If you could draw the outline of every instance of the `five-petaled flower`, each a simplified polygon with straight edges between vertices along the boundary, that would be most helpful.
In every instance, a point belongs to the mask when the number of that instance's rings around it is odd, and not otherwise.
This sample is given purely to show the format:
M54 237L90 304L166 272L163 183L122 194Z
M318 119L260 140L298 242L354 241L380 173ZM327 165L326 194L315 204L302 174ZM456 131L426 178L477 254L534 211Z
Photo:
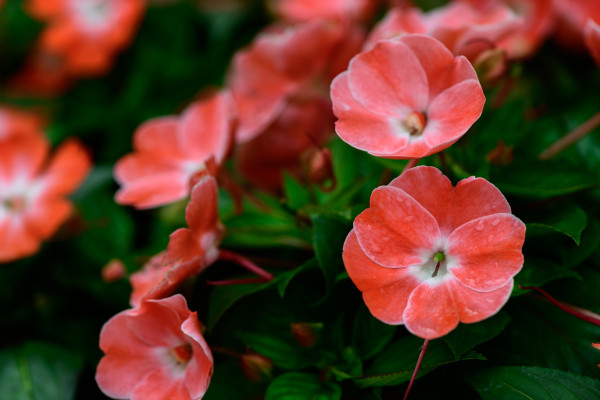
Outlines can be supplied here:
M67 198L82 182L90 170L90 160L88 154L80 143L73 139L66 141L50 159L49 155L50 145L39 132L35 135L18 136L0 141L0 262L8 262L34 254L40 248L40 242L50 237L71 214L73 206Z
M184 297L178 294L164 299L143 301L139 308L125 310L114 316L103 326L100 336L100 347L105 353L97 368L96 381L104 393L110 397L120 399L145 400L161 400L165 399L186 400L202 398L208 387L213 371L213 360L211 352L202 335L202 327L195 312L189 311Z
M343 259L350 277L362 293L366 305L375 317L388 324L404 324L411 333L426 339L438 338L455 329L459 322L468 323L478 322L495 314L507 302L513 287L513 278L521 269L523 262L522 248L525 234L525 225L511 213L509 205L499 190L485 179L472 177L461 181L453 188L451 182L435 168L423 166L410 169L387 185L375 189L371 197L370 207L358 215L344 245Z
M481 115L485 98L476 74L468 60L461 56L456 57L439 41L423 35L405 35L398 38L380 42L372 49L355 56L349 64L348 70L339 75L332 83L331 92L335 114L338 118L335 130L341 138L352 146L380 157L403 159L424 157L445 149L458 140Z

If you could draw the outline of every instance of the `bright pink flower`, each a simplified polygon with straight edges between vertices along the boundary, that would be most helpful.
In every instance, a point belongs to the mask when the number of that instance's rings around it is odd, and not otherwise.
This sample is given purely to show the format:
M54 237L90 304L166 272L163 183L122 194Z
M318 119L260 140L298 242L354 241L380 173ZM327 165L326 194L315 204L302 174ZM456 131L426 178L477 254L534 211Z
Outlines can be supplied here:
M330 0L326 1L318 0L271 0L270 2L277 15L282 19L293 22L305 22L318 19L349 21L367 21L373 14L376 10L377 2L374 0Z
M600 68L600 26L594 21L590 19L587 24L585 30L585 41L589 51L599 68Z
M207 164L212 159L219 165L224 160L230 145L234 118L233 105L227 92L220 92L204 100L195 102L188 106L180 117L170 116L151 119L140 126L134 134L133 142L134 152L121 158L115 166L114 174L116 179L122 186L115 196L117 203L133 205L138 208L150 208L170 203L185 198L189 193L199 175L207 172Z
M219 255L219 245L223 236L224 228L218 217L218 193L216 181L212 176L206 175L199 180L192 190L191 197L186 209L186 218L189 228L181 228L171 234L167 251L154 256L141 270L133 274L130 279L133 289L129 303L136 307L144 299L158 299L172 294L182 282L191 277L198 274L215 262Z
M473 63L482 51L495 47L499 40L520 26L520 21L510 9L502 4L496 4L483 10L464 3L449 3L449 4L426 13L414 8L407 9L401 8L392 9L380 23L373 29L364 48L371 48L380 40L390 39L404 34L415 33L425 34L439 40L455 55L464 55Z
M27 8L33 16L49 23L48 27L41 33L40 47L64 60L66 70L73 76L93 76L106 73L109 69L116 54L128 45L135 33L145 7L145 2L141 0L28 0Z
M401 159L423 157L443 150L458 140L481 115L485 98L476 74L468 60L462 56L456 57L438 41L425 35L404 35L398 38L380 42L372 49L358 55L351 61L347 71L341 74L333 81L331 90L334 112L337 117L336 131L343 140L355 147L376 156Z
M282 187L284 170L300 179L307 178L308 172L303 170L301 160L304 154L321 146L331 135L334 122L330 102L318 97L312 101L302 102L290 102L280 115L263 133L251 140L239 146L236 152L236 157L241 174L255 186L267 191L278 192Z
M237 53L234 58L229 76L228 83L239 111L239 123L235 136L237 142L244 143L259 135L277 119L290 101L312 99L316 96L329 97L329 84L336 75L345 69L350 58L359 51L363 40L362 29L324 21L312 21L307 23L288 28L274 27L258 36L250 47Z
M123 311L113 317L103 326L100 336L100 347L105 353L97 368L96 381L103 392L110 398L140 400L189 400L202 398L208 387L213 371L213 360L211 352L202 335L202 326L198 320L196 313L189 310L184 297L180 295L175 295L165 299L144 301L140 307Z
M69 140L60 146L52 158L49 158L49 145L41 135L20 136L0 141L0 218L0 262L9 262L35 253L39 248L40 242L50 237L69 216L72 211L72 204L67 198L80 184L88 174L90 167L90 160L82 145L78 141Z
M438 338L453 330L459 322L468 323L478 322L495 314L509 298L513 285L513 276L519 272L523 263L522 247L525 234L525 225L510 213L510 207L499 190L485 179L473 177L460 181L454 189L451 182L435 168L422 166L410 169L387 185L375 189L371 197L370 207L358 216L344 246L343 259L350 277L362 293L366 305L375 317L388 324L404 324L411 333L426 339Z

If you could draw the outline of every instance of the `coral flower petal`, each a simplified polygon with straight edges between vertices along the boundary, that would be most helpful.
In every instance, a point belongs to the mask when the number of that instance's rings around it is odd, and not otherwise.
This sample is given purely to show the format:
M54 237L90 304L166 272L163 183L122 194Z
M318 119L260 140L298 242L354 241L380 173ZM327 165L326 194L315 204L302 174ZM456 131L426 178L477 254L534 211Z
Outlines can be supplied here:
M333 100L334 113L340 118L336 123L336 130L341 138L356 148L374 153L382 153L387 154L394 153L402 149L407 145L409 134L404 129L400 129L397 124L393 123L394 118L382 119L380 114L374 113L365 108L352 96L348 83L348 73L344 72L337 76L331 84L331 96ZM368 132L377 132L379 136L375 140Z
M403 315L406 328L412 333L424 339L434 339L445 335L454 329L459 324L459 316L451 293L445 282L433 284L426 282L416 288L409 297L408 304Z
M127 323L128 329L142 342L152 347L174 347L180 344L182 334L180 328L183 320L177 309L182 306L186 307L184 298L181 296L173 296L159 301L151 299L144 305L153 311L144 314L144 318L135 318L135 310L132 314L134 318L128 318Z
M176 138L179 127L179 121L177 117L173 116L159 117L151 120L144 123L135 131L133 139L133 146L136 152L144 153L154 157L177 160L183 158Z
M187 400L191 398L185 384L172 373L170 366L163 366L162 368L156 369L151 372L142 379L135 387L131 397L132 400L162 400L167 399L180 400Z
M83 145L77 140L71 139L64 142L57 150L48 167L43 179L44 194L49 194L65 196L75 190L82 182L89 173L91 166L90 158Z
M428 112L428 118L433 122L425 128L423 134L427 143L431 148L443 143L448 148L448 143L452 143L459 139L469 128L474 120L478 119L482 112L485 99L481 86L477 80L465 80L443 91L431 102Z
M53 197L51 198L43 198L35 202L29 210L24 215L25 224L29 232L42 239L49 238L68 217L71 213L73 208L70 202L60 197Z
M16 259L30 255L34 253L39 249L40 245L39 239L27 230L22 219L12 218L4 218L0 220L0 262L7 262L16 260Z
M200 356L192 358L187 366L185 374L186 376L186 386L192 399L202 398L207 389L211 379L213 371L213 360L211 352L200 332L202 331L199 320L195 317L188 317L181 326L182 331L187 335L193 339L192 343L193 353Z
M215 230L219 221L218 212L218 189L215 179L207 176L196 184L192 190L190 201L186 209L186 221L189 227L194 233L201 234Z
M503 305L508 301L513 288L514 283L512 279L505 285L497 289L490 292L479 292L462 285L459 281L452 279L447 282L449 289L452 293L459 317L460 321L464 323L475 323L490 317L498 312Z
M188 193L187 177L179 171L172 171L174 172L165 173L136 180L121 188L115 195L115 199L118 203L125 204L135 204L139 209L150 208L172 202L184 197Z
M429 93L427 77L419 60L407 45L400 40L379 42L372 51L362 53L351 61L349 67L349 86L352 93L357 100L367 108L387 116L405 115L415 110L422 111L426 109L429 97ZM397 68L401 65L402 69Z
M179 137L181 148L190 159L207 160L213 155L217 164L220 164L225 157L231 140L231 122L234 115L232 101L228 92L222 92L203 101L199 101L191 104L184 112L181 117L181 133Z
M522 246L525 238L525 225L518 219L510 214L495 214L473 220L462 225L458 228L448 237L445 250L448 262L448 271L465 286L478 291L487 292L498 289L506 284L521 268L523 264Z
M430 249L435 248L440 239L440 232L435 218L412 197L400 189L393 187L379 187L373 191L371 198L371 207L363 212L355 219L354 226L358 240L365 253L370 259L383 266L392 267L404 267L419 264L423 264L428 260Z

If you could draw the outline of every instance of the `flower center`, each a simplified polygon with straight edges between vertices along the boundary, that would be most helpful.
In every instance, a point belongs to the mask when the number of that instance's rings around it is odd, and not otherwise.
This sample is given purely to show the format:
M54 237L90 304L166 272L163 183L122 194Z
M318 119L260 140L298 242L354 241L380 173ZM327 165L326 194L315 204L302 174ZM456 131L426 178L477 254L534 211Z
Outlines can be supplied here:
M417 136L421 135L425 128L427 123L426 117L424 114L417 111L412 111L414 112L409 113L405 119L404 124L410 135L411 136Z
M2 203L4 207L10 211L18 213L24 211L26 207L26 201L25 197L21 196L14 196L16 197L8 198L4 199Z
M193 352L192 346L188 343L186 343L171 349L171 353L178 364L183 365L187 365L191 358L192 358Z

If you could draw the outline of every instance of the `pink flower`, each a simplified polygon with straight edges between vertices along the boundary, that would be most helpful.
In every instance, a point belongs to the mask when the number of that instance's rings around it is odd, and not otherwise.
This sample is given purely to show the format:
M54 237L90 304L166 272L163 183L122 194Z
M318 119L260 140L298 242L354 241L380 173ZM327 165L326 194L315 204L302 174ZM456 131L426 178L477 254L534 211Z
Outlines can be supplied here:
M367 21L373 14L376 9L377 3L373 0L330 0L326 1L318 0L270 0L275 11L282 19L293 22L305 22L318 19L349 21Z
M106 73L112 65L113 59L132 40L145 8L145 2L141 0L27 0L27 8L32 16L47 22L48 26L41 34L39 46L44 50L62 59L69 74L73 76L94 76Z
M600 26L594 20L590 19L587 24L585 28L585 42L594 60L600 69Z
M38 251L40 242L50 237L70 215L73 207L67 196L77 188L87 175L90 169L90 160L84 148L78 141L71 139L62 144L51 159L49 155L49 144L40 134L35 135L20 136L0 141L0 218L0 262L7 262L31 255Z
M392 9L380 23L373 29L365 45L367 49L373 47L378 41L393 38L400 35L414 33L425 34L439 40L455 55L464 55L473 63L482 51L492 48L505 36L520 26L520 21L508 7L502 4L495 4L484 9L479 9L464 3L449 3L449 4L426 13L414 8L405 9L399 8Z
M519 272L523 263L522 247L525 234L525 225L510 213L510 207L496 187L484 179L471 177L460 181L454 189L451 182L435 168L422 166L410 169L387 185L374 189L369 207L357 217L344 245L343 258L350 277L362 293L366 305L375 317L388 324L404 324L411 333L426 339L435 339L448 333L460 323L475 323L493 315L508 301L513 285L513 276Z
M114 316L103 326L100 336L100 347L105 353L97 368L96 380L101 390L109 397L119 399L146 400L186 400L202 398L208 387L213 371L213 360L211 352L202 335L202 327L195 312L189 311L184 296L175 295L165 299L144 301L139 308L126 310Z
M557 20L556 33L556 37L559 43L568 50L585 51L584 38L584 31L589 19L596 21L600 21L600 3L596 0L553 0Z
M481 115L485 99L481 86L472 65L462 56L456 57L438 41L425 35L404 35L398 38L380 42L371 50L361 53L352 59L348 68L333 81L331 91L334 112L337 117L336 131L341 138L352 146L380 157L402 159L423 157L445 149L458 140Z
M133 289L130 300L131 306L137 306L145 299L158 299L171 295L183 281L201 272L217 260L219 253L219 245L223 236L224 228L218 217L218 194L216 181L211 175L205 175L193 188L190 201L186 209L186 218L189 228L181 228L171 234L167 250L155 256L146 264L142 270L132 274L130 279Z
M156 118L146 122L139 127L134 134L133 142L134 152L120 159L115 166L114 174L116 179L122 186L115 196L116 201L121 204L129 204L139 208L150 208L170 203L185 198L189 193L199 175L207 172L207 164L213 158L218 166L224 160L229 148L234 120L233 105L227 92L220 92L204 100L195 102L188 106L180 117L172 116Z
M360 50L364 38L361 29L331 22L321 21L312 21L297 26L284 28L280 26L273 27L259 35L250 47L239 52L234 57L228 79L228 83L239 112L239 124L236 130L235 138L237 143L244 143L254 138L266 130L281 114L289 102L313 99L318 96L329 99L329 83L337 74L345 69L349 60Z
M39 115L8 106L0 106L0 140L6 139L11 137L24 136L35 136L39 135L42 129L42 119Z

